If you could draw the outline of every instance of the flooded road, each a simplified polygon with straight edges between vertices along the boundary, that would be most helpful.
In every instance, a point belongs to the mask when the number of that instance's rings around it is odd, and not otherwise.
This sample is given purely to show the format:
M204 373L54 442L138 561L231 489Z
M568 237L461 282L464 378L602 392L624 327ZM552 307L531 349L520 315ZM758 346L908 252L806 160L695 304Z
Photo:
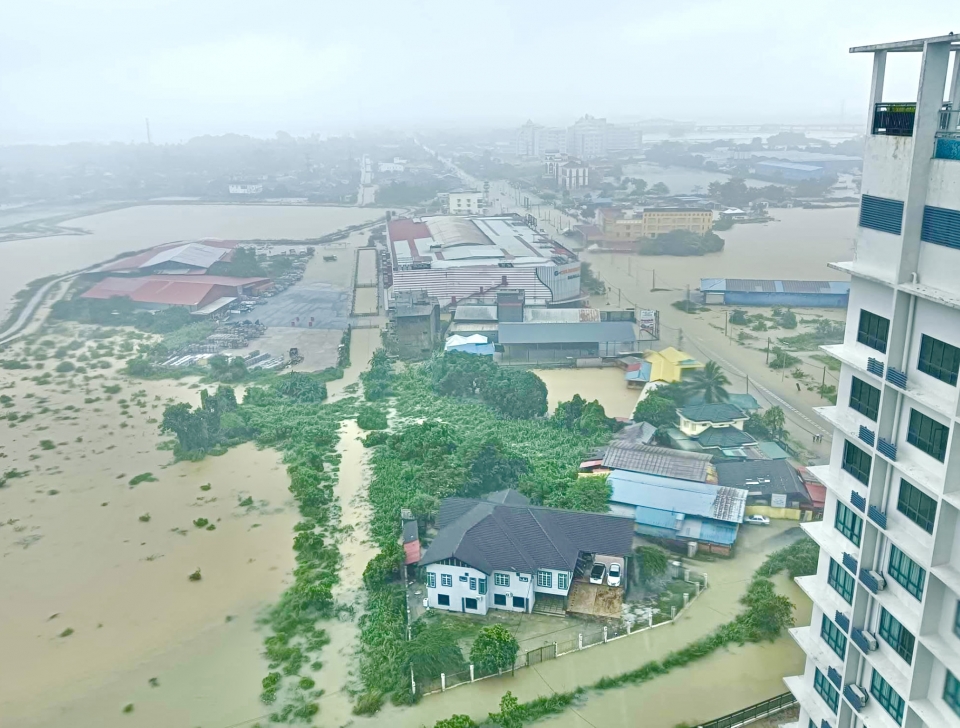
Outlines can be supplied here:
M706 635L741 612L740 600L753 574L768 554L801 536L796 524L775 521L770 527L743 529L734 559L694 563L695 567L708 573L711 586L676 622L518 671L511 677L493 678L428 696L415 706L404 709L386 706L374 719L356 718L354 727L388 725L392 728L419 728L456 713L467 713L476 720L497 709L501 696L509 689L522 701L559 692L632 670ZM707 720L785 692L781 677L801 672L805 656L788 635L772 643L720 650L710 657L648 683L587 695L585 704L575 709L595 726L633 728L638 725L637 715L644 715L643 728L672 728L680 722ZM796 605L795 622L802 625L809 621L810 601L792 581L782 574L774 579L777 588ZM568 711L552 720L562 725L586 725L575 713ZM739 675L758 677L754 680L730 680Z
M385 211L375 208L299 206L235 205L144 205L68 220L62 225L90 230L90 235L61 235L0 243L0 255L4 264L0 269L0 320L4 317L12 304L11 297L32 280L84 268L128 252L167 242L208 237L243 240L258 239L300 239L315 238L345 227L379 218Z

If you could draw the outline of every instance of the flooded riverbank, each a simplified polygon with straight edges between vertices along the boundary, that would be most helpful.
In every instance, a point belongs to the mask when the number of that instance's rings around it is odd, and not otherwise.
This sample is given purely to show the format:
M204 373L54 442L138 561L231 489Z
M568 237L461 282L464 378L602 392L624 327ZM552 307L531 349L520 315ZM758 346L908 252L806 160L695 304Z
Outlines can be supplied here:
M59 235L0 243L0 251L4 264L0 270L0 321L11 308L13 295L32 280L85 268L123 253L173 241L207 237L242 240L259 239L303 239L316 238L342 228L372 220L383 215L384 210L373 208L303 206L231 205L143 205L67 220L62 225L88 230L88 235Z

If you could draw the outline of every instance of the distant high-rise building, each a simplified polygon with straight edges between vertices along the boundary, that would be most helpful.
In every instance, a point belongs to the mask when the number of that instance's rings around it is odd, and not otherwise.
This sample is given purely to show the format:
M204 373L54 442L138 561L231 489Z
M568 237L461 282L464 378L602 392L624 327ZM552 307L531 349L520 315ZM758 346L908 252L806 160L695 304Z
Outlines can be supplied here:
M607 152L607 124L605 119L599 119L586 114L567 130L567 153L578 158L585 159L604 157Z
M642 132L639 126L631 124L606 124L606 148L607 152L632 151L639 151L642 147Z
M537 131L543 127L536 124L529 119L518 131L516 143L516 152L518 156L535 156L535 147Z
M853 261L831 264L852 277L844 343L823 348L841 363L836 405L818 410L833 430L830 464L809 468L826 486L823 520L802 525L820 547L818 573L796 579L813 603L811 624L790 631L807 656L803 674L784 679L800 704L799 728L957 728L960 724L960 440L955 436L960 414L960 125L960 37L951 35L855 48L850 51L873 54L873 69L863 163L861 202ZM922 53L916 103L884 103L884 79L887 54ZM948 82L950 53L954 69Z
M566 153L567 147L567 130L559 127L544 127L537 130L535 136L534 154L540 158L549 153Z

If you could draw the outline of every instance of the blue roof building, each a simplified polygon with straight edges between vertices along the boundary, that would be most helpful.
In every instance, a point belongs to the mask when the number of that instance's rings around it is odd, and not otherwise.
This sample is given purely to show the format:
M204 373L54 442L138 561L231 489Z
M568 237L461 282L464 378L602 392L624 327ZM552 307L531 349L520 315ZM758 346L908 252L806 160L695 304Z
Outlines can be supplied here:
M614 470L608 478L612 491L610 502L611 514L634 517L636 534L685 545L694 542L702 549L715 553L728 554L738 535L739 525L743 520L748 494L746 490L643 473Z
M768 280L756 279L702 278L700 288L706 304L737 305L812 307L833 307L846 308L849 299L850 283L841 281Z

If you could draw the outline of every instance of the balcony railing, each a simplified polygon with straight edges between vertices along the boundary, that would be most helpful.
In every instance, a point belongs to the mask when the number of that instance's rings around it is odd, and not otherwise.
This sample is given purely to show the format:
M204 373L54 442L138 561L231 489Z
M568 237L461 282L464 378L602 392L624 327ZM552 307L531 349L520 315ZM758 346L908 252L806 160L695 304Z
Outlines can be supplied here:
M884 374L884 363L877 359L872 357L868 357L867 364L867 371L870 373L882 378Z
M895 386L905 390L907 385L907 377L906 373L888 365L886 373L886 380Z
M832 666L828 668L827 675L831 682L833 682L838 689L842 689L842 679L840 673Z
M861 568L859 574L859 579L864 586L874 594L877 594L879 590L879 585L867 568Z
M897 458L897 446L893 443L888 441L881 437L877 441L877 450L886 457L895 462Z
M859 439L867 444L872 447L875 442L875 433L864 425L860 425L858 435Z
M852 690L850 685L846 685L843 690L843 694L844 696L855 710L859 713L863 710L863 704L857 696Z
M858 569L858 565L857 561L851 554L844 552L842 556L842 561L844 566L856 576Z
M880 509L873 505L870 505L868 512L869 518L881 528L886 530L887 522L887 517Z
M875 105L872 133L876 135L903 136L907 137L912 136L916 111L916 103L880 103Z
M851 491L850 501L852 505L862 512L866 512L866 502L865 498L861 496L855 491Z
M835 614L835 621L838 626L845 632L849 632L850 625L849 618L844 614L838 610L837 610Z

